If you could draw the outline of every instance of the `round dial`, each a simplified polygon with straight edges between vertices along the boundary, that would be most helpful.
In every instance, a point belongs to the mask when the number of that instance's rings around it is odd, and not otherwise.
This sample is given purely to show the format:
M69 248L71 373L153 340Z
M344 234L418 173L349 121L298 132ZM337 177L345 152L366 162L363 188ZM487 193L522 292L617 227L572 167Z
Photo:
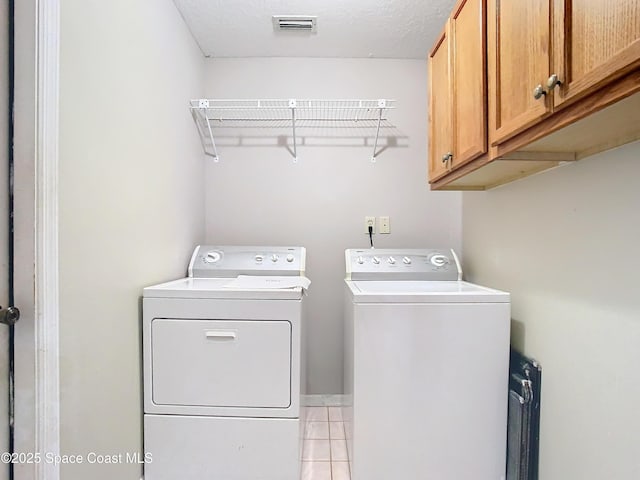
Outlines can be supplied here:
M294 256L292 254L288 254L286 258L286 261L290 263L294 261Z
M276 254L272 254L271 257L271 261L273 262L277 262L279 258L280 257Z
M410 257L405 256L404 258L403 256L403 263L407 265L410 265L412 261Z
M205 255L204 259L205 263L214 263L220 260L221 256L220 252L216 251L210 251Z
M255 261L259 263L263 262L264 256L259 254L255 256Z
M357 263L359 264L363 264L364 262L364 258L361 256L360 255L357 259Z
M388 263L393 265L394 263L395 265L396 261L394 257L390 256L388 259Z
M372 259L373 263L377 265L378 264L380 264L380 258L376 256L375 255Z
M437 254L438 255L433 255L430 260L431 263L435 266L439 267L444 266L444 265L449 263L449 259L445 255Z

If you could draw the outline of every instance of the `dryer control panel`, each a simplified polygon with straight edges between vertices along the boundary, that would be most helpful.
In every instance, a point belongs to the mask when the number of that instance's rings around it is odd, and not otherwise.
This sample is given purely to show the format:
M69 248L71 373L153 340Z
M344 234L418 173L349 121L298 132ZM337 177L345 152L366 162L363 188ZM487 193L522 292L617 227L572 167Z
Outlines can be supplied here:
M430 281L462 280L462 272L458 258L453 250L435 249L347 249L345 253L346 275L347 280L425 280Z
M196 247L191 259L188 269L188 277L205 278L233 278L240 275L303 276L305 271L306 251L304 247L240 246L215 246L201 245Z

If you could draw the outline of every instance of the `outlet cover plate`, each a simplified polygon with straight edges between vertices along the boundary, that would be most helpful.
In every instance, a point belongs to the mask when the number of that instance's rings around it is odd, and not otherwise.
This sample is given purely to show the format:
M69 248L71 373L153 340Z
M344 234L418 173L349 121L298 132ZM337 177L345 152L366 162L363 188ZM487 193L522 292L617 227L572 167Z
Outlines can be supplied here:
M365 222L364 231L367 236L369 233L368 227L371 226L373 227L373 233L377 232L376 231L376 217L374 216L365 216Z

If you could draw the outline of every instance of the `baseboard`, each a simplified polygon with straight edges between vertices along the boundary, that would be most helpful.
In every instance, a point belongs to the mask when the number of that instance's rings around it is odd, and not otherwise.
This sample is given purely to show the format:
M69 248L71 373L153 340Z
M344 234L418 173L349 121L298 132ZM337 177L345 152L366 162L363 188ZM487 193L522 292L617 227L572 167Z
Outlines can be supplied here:
M302 395L302 405L307 406L343 406L345 403L343 394L314 394L310 395Z

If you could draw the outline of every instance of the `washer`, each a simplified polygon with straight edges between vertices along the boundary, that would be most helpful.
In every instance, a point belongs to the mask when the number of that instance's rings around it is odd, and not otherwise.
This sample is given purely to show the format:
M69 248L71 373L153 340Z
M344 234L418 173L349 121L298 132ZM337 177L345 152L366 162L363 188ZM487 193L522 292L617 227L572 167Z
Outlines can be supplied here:
M346 250L345 343L345 407L343 412L352 480L425 479L450 480L501 480L505 478L509 352L510 340L510 297L507 293L464 282L457 257L452 250L414 249Z
M301 374L301 344L303 288L309 286L305 275L305 249L300 247L266 247L198 246L193 253L186 278L146 288L143 295L144 442L146 480L299 480L302 431L300 396Z

